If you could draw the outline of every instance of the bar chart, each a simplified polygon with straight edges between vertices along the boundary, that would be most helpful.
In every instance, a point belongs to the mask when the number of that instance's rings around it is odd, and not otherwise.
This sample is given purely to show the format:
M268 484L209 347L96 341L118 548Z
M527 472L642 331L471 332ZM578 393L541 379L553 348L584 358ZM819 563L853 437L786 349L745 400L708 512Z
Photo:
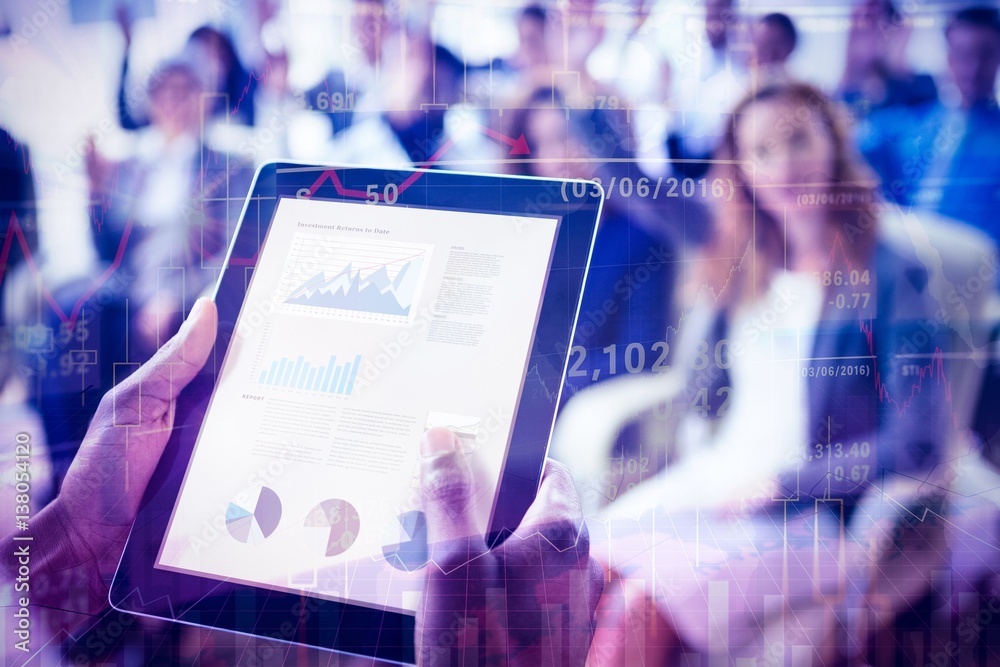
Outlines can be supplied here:
M351 395L362 359L360 354L338 365L336 355L331 355L325 364L318 364L306 360L304 356L293 358L285 356L271 361L270 366L261 370L258 382L262 385L274 387L281 387L323 393L346 395Z

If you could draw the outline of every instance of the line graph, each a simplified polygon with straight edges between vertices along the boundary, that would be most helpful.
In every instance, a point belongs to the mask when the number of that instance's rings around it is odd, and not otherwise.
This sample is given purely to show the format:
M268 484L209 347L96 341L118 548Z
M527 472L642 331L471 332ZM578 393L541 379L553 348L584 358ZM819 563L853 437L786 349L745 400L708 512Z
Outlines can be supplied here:
M425 162L417 166L428 166L440 161L447 152L468 132L477 131L511 147L509 155L514 156L523 156L531 153L523 133L516 139L471 122L460 132L450 138L433 154ZM342 183L335 169L330 169L322 172L314 182L307 190L306 197L314 196L318 189L328 181L332 184L339 195L369 200L370 196L366 191L346 188ZM417 171L413 173L398 186L398 194L402 194L426 173ZM386 193L378 193L378 201L385 201Z
M418 300L431 250L430 246L404 243L388 243L380 241L332 239L321 235L299 234L293 240L282 279L282 310L287 314L302 314L354 321L365 321L397 325L409 325L416 310L411 308Z
M94 281L76 301L68 314L64 310L48 289L42 279L42 274L31 253L23 231L17 218L16 213L12 212L10 221L0 254L0 276L5 273L9 256L14 240L17 239L27 265L41 296L63 323L72 328L75 324L84 305L117 270L121 266L133 223L127 223L113 261Z
M921 365L917 373L915 381L910 384L910 395L905 397L892 396L889 385L883 378L882 368L880 368L875 340L875 323L873 317L865 318L862 310L858 309L858 322L859 332L864 336L873 364L873 382L878 401L893 407L900 417L906 412L916 397L922 393L925 380L941 383L944 387L944 396L953 419L955 418L952 396L951 383L947 377L944 361L946 352L939 347L935 347L927 363ZM855 269L846 251L842 237L838 231L830 251L831 265L840 260L850 270Z
M511 147L510 156L529 156L531 151L523 133L516 139L486 127L473 123L468 123L463 130L450 138L433 154L424 162L416 166L428 167L440 161L444 156L467 132L477 131ZM312 184L298 196L307 199L312 197L329 182L339 196L353 198L373 202L385 202L387 194L384 188L381 192L369 192L344 186L337 173L337 169L327 169L322 171ZM403 193L426 173L419 171L413 173L402 182L392 196L397 197ZM230 257L229 266L255 266L260 253L255 253L251 258ZM371 197L378 197L374 201Z

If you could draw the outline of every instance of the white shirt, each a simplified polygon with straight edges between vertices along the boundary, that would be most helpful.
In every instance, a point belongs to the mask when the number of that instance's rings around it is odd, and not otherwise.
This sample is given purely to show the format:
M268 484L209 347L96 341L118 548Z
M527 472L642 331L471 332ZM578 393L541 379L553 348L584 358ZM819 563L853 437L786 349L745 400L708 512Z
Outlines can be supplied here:
M622 496L605 510L609 516L636 516L655 505L671 511L721 507L747 497L769 493L770 483L778 473L795 468L806 450L808 402L801 361L810 357L824 294L821 287L807 274L782 271L775 276L765 297L737 310L730 325L728 355L731 386L727 408L713 432L712 424L695 409L682 420L677 436L681 459L653 479ZM710 396L713 405L721 405L725 396ZM714 350L709 350L710 361L714 363Z

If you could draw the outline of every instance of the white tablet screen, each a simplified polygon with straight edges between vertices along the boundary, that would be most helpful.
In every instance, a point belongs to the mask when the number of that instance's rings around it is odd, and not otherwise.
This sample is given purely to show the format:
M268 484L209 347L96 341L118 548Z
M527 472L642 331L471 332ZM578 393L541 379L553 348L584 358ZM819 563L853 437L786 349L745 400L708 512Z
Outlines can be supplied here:
M477 477L477 522L486 530L506 454L557 232L558 220L284 198L279 203L254 271L247 270L247 295L156 562L160 568L337 599L393 611L414 611L422 588L422 567L426 559L426 531L418 488L419 438L428 426L450 426L470 454Z

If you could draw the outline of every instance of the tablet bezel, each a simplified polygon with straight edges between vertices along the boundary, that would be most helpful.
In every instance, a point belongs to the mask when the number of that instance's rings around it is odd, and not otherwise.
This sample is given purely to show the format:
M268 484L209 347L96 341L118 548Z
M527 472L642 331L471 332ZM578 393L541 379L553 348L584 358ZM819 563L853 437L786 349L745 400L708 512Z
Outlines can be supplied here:
M532 388L523 382L487 539L491 545L500 542L517 526L537 490L567 367L569 351L604 196L599 186L592 182L475 174L440 170L328 166L281 161L264 164L256 171L216 287L215 297L219 312L218 339L207 364L178 400L173 434L144 498L108 595L112 606L121 611L403 663L414 662L414 616L321 598L155 568L155 561L236 322L243 307L247 284L280 197L288 196L337 201L537 217L557 216L561 219L527 366L535 370Z

